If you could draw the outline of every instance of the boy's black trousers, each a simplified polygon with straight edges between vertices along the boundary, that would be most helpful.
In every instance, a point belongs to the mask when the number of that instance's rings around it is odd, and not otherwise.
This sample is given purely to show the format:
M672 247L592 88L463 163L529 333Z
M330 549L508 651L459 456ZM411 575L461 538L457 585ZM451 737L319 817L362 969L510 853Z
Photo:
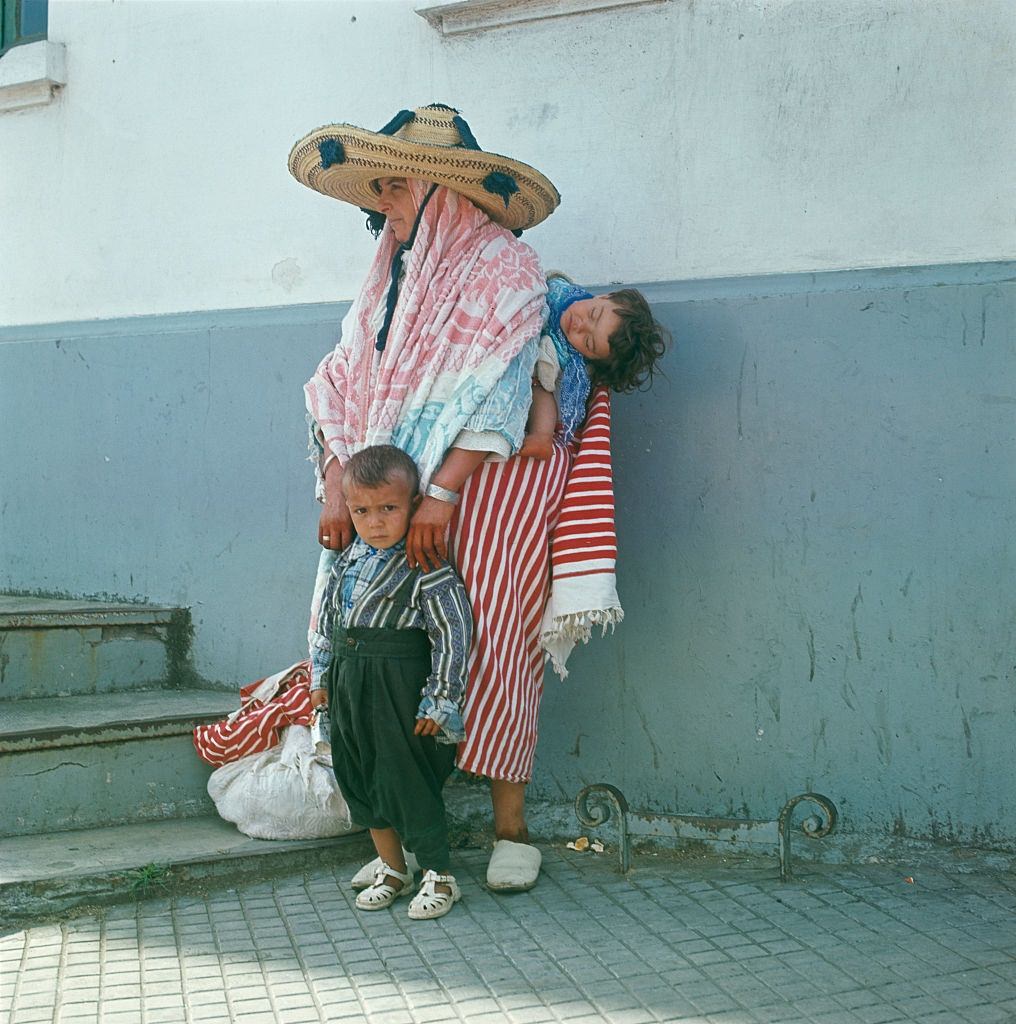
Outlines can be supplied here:
M406 849L414 852L422 868L445 873L449 867L449 850L442 787L454 767L456 745L437 743L435 737L413 735L422 689L431 671L431 646L425 630L354 627L335 630L332 640L333 657L326 676L331 730L332 762L339 786L355 824L374 829L394 828Z

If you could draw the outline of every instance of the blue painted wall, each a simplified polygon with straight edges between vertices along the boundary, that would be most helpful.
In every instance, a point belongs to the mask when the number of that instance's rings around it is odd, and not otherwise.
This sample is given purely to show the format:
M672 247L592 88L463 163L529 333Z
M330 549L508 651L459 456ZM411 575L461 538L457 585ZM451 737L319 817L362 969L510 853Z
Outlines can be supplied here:
M1016 688L1013 538L1016 519L1016 351L1013 266L997 264L654 285L646 289L678 341L653 392L617 399L615 448L621 556L619 585L628 616L617 636L577 652L569 681L548 680L535 792L570 799L585 782L612 781L636 807L771 817L788 795L813 787L839 804L845 831L902 834L1016 848L1016 786L1010 769ZM342 307L338 304L11 329L0 333L0 400L5 427L0 459L0 587L145 599L193 607L196 669L230 688L300 658L316 550L310 467L305 464L302 383L333 341Z

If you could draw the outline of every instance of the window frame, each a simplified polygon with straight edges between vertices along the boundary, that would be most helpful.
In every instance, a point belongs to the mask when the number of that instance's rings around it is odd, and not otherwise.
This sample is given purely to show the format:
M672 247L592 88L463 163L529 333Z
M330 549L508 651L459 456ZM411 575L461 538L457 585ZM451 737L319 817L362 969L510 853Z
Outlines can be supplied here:
M22 7L23 0L0 0L0 57L14 47L48 39L48 0L43 0L46 4L46 17L47 27L43 31L25 35L21 33Z

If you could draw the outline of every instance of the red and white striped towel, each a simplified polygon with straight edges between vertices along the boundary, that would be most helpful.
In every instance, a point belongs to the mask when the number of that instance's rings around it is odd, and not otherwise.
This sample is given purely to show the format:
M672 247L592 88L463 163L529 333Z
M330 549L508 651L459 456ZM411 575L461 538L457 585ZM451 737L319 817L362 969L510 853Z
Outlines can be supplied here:
M567 482L558 519L551 536L551 591L541 628L541 643L561 679L567 676L566 661L576 643L588 642L593 626L599 625L604 633L622 621L623 613L616 590L615 567L617 554L610 441L610 391L602 386L594 389L583 428L573 443L577 450Z
M281 729L293 724L309 726L311 722L310 691L310 662L301 661L280 672L240 688L241 707L221 722L196 727L193 734L195 749L202 760L216 767L236 761L245 756L267 750L279 742Z

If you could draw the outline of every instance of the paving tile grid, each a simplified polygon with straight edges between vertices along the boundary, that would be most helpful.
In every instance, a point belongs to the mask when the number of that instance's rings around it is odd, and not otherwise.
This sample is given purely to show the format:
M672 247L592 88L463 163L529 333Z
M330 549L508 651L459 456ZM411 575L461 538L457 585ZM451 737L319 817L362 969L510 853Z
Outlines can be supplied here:
M460 850L455 864L464 899L446 919L409 922L404 899L381 913L356 912L347 880L357 863L239 888L113 907L0 935L0 1021L4 1024L310 1024L365 1021L371 1024L541 1024L545 1022L740 1024L1012 1024L1016 1021L1016 875L923 873L910 884L901 869L882 865L857 867L802 866L798 880L781 885L772 867L640 858L628 878L618 875L611 858L548 848L538 888L527 894L497 896L482 887L486 853Z

